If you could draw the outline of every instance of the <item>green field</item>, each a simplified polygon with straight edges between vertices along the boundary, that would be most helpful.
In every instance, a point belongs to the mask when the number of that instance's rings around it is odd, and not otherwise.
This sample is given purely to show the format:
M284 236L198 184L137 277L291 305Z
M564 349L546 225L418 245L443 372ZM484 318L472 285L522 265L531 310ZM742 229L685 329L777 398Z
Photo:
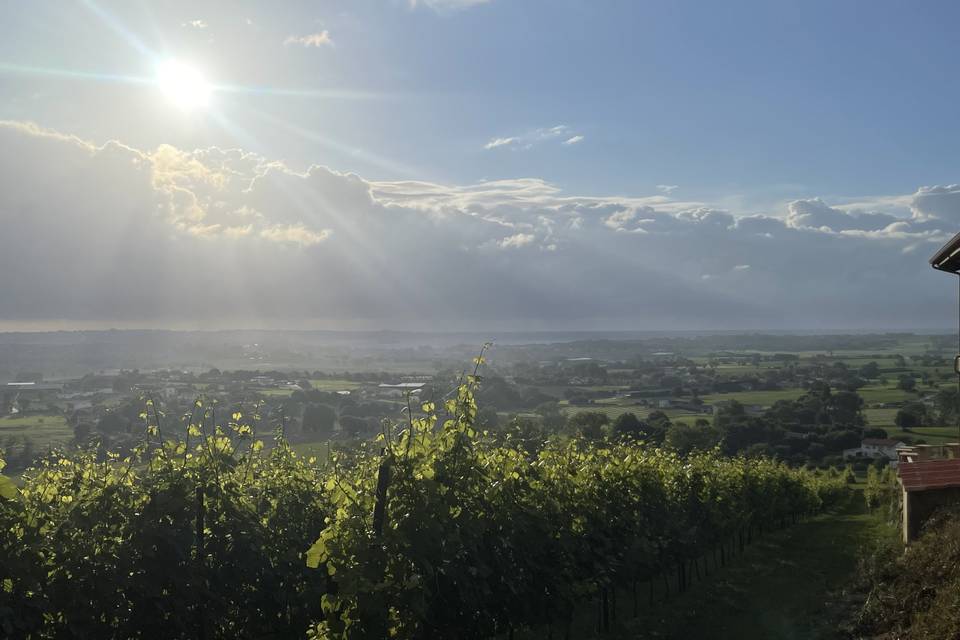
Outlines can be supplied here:
M867 385L857 390L857 392L863 399L865 404L869 405L878 403L901 402L916 400L920 397L918 394L897 389L895 384L881 385Z
M288 389L263 389L256 392L259 394L265 396L288 397L292 394L292 390Z
M560 410L569 417L584 412L597 412L605 414L612 420L625 413L633 413L639 418L646 418L651 413L660 409L629 404L598 403L591 405L579 405L573 406L560 402ZM672 420L681 418L692 419L701 418L711 419L711 415L672 409L664 409L663 412Z
M318 462L327 460L330 452L330 446L327 440L322 442L313 442L292 444L290 448L300 456L306 458L315 457Z
M363 383L341 379L315 379L309 381L313 389L324 392L350 391L361 387ZM294 392L290 389L282 389L281 388L260 390L258 393L265 396L271 396L288 397Z
M734 400L745 405L754 405L771 406L779 400L793 400L798 398L807 392L801 388L770 391L750 391L726 393L712 394L701 397L707 404L715 404L721 402Z
M309 381L313 389L327 392L331 392L356 389L362 386L362 383L354 381L341 379L313 379Z
M894 408L886 408L884 409L865 409L863 413L870 427L879 427L884 428L895 426L895 417L898 409Z
M958 442L958 429L955 425L951 427L919 427L914 429L909 432L905 432L899 429L885 427L889 438L896 439L908 437L914 440L924 440L928 444L939 444L947 442Z
M17 437L26 436L30 438L38 449L63 444L70 441L74 435L72 429L67 425L64 417L59 415L31 415L22 417L8 417L0 418L0 441L11 436Z

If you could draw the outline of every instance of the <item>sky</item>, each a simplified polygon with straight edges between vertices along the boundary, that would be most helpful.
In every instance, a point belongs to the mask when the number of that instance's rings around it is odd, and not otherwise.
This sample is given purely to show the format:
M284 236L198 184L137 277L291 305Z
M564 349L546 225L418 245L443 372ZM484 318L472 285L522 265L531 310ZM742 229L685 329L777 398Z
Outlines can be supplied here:
M930 268L926 260L960 228L960 128L956 127L957 3L620 0L316 0L305 2L0 1L0 331L122 327L485 330L877 330L950 328L956 321L956 282Z

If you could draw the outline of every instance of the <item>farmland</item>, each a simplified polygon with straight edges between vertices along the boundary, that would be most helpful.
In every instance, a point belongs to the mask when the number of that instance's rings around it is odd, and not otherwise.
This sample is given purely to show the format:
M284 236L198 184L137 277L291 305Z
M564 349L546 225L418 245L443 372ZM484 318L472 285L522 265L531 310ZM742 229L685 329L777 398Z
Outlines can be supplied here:
M17 438L28 437L33 441L34 447L43 450L51 446L55 446L69 443L73 438L73 430L68 426L65 418L60 415L32 415L25 417L6 417L0 418L0 443L9 438Z

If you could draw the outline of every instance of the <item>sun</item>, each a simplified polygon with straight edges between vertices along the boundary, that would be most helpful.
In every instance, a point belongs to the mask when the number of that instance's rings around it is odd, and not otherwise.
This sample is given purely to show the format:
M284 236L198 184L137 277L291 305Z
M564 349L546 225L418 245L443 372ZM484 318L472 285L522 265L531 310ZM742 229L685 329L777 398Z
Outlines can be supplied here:
M205 107L209 105L212 89L200 71L194 67L176 60L167 60L157 66L157 83L164 96L175 106L184 110L192 110Z

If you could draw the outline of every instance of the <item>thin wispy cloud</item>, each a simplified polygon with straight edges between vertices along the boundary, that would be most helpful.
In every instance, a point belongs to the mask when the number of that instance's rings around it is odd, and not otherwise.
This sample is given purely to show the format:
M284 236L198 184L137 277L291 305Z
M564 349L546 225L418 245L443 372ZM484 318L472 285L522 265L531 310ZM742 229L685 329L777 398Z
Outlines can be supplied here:
M297 45L309 48L330 47L334 46L334 42L328 30L324 30L315 33L298 36L292 35L288 36L283 42L284 46Z
M205 29L209 26L207 22L201 19L196 19L185 22L181 24L182 27L186 27L198 29Z
M584 140L584 136L574 133L568 125L561 124L551 127L534 129L518 135L492 138L484 145L484 149L489 150L500 148L509 148L517 150L528 150L542 143L560 141L562 145L572 146Z
M434 10L439 12L459 10L490 3L493 0L409 0L408 5L411 9L416 9L422 7Z
M505 138L495 138L491 140L486 144L484 146L485 149L493 149L498 147L509 146L515 144L519 139L515 137L507 137Z
M655 186L658 190L667 195L673 194L671 193L678 188L678 185L659 184Z

